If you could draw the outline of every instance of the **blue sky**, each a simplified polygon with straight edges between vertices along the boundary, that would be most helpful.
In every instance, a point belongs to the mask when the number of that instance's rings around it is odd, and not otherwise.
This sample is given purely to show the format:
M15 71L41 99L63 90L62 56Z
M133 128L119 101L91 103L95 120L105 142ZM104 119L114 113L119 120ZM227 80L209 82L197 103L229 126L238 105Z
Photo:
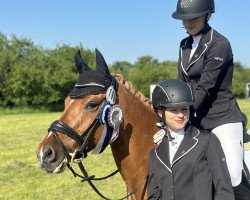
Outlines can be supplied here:
M59 44L66 44L74 46L82 43L84 47L93 50L97 48L102 52L108 64L118 61L128 61L133 63L141 56L148 55L152 56L160 61L168 60L177 61L178 57L178 49L180 40L188 35L182 27L181 21L172 19L171 14L175 10L177 0L21 0L2 0L0 3L0 31L7 36L14 34L18 37L27 38L33 41L35 45L40 45L46 48L53 48ZM244 67L250 67L250 30L249 26L250 16L250 0L244 0L232 1L216 0L216 12L210 21L210 25L229 39L233 49L235 61L239 61Z

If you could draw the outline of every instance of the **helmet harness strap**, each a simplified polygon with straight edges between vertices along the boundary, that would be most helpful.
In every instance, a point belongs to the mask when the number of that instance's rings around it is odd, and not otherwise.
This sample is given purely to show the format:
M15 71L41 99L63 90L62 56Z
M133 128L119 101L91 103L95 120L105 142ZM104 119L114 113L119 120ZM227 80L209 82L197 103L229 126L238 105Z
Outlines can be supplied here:
M204 31L205 31L208 24L208 22L210 18L209 13L206 13L206 15L204 21L204 25L202 29L197 33L194 35L190 35L187 31L187 35L188 34L191 36L196 36L204 33Z
M162 127L161 127L166 133L169 141L171 141L175 139L176 138L172 137L167 127L166 120L165 111L163 111L162 116Z

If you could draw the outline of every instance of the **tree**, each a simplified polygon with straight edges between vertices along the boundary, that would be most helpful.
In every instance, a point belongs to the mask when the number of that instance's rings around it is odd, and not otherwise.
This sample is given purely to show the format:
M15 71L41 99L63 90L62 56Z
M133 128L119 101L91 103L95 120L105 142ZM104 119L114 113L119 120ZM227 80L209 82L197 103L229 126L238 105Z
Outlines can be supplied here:
M156 83L162 80L167 79L172 79L177 77L177 70L176 63L174 62L167 62L159 63L158 60L154 59L150 56L145 56L147 57L140 57L138 61L135 65L129 72L129 80L133 83L135 87L141 91L145 96L149 97L150 93L149 88L150 88L150 84Z
M232 86L233 92L236 98L244 98L246 95L245 86L247 82L250 82L250 69L247 69L242 66L241 63L235 61L234 66L233 82Z
M42 47L34 45L33 42L25 38L18 39L14 34L9 40L2 34L0 34L0 49L2 50L0 53L0 81L1 85L0 92L0 106L38 105L43 104L49 104L62 102L74 85L78 76L75 66L74 57L77 50L80 49L87 63L93 65L94 61L94 53L87 49L83 49L81 45L73 47L66 45L57 46L54 50L43 49Z
M0 33L0 94L0 106L38 105L59 103L63 102L65 98L76 82L78 77L78 73L75 67L74 57L76 52L80 50L83 58L90 68L95 68L95 52L88 49L84 48L82 44L73 47L64 44L60 45L53 49L44 49L40 46L36 46L31 40L24 38L17 38L14 34L8 39L4 34ZM120 73L129 81L133 84L135 88L142 92L145 96L149 97L149 92L150 84L157 83L162 80L167 79L177 79L177 63L172 61L167 61L161 62L149 55L140 57L134 64L124 61L120 61L113 63L110 67L110 71L114 73ZM245 98L245 84L250 81L250 68L245 68L238 62L236 62L233 78L233 91L236 98Z
M110 68L110 72L114 73L118 73L122 74L125 79L129 78L128 77L128 74L130 69L133 68L133 65L130 63L126 61L118 61L114 63L110 66L109 70Z

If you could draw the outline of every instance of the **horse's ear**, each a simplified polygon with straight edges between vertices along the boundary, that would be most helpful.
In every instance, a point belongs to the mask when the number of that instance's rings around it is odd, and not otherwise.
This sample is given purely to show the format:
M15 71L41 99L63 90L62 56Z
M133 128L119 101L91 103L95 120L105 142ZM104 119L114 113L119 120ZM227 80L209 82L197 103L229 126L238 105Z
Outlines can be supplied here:
M79 73L80 74L81 74L85 71L89 71L90 69L88 66L83 60L80 53L80 50L78 50L75 56L75 61L76 67Z
M96 49L95 48L96 56L96 67L97 71L99 71L104 74L108 76L110 75L110 73L106 62L102 54Z

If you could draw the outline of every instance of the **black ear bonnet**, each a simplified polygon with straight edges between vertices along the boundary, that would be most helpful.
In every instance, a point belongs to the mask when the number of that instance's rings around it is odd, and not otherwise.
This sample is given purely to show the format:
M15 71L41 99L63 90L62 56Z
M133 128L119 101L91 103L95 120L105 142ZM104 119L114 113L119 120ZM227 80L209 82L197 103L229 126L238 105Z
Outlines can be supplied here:
M110 74L108 67L101 53L96 49L96 70L91 70L84 61L81 57L80 52L79 50L76 54L75 59L76 67L79 73L79 77L77 82L74 87L69 93L70 98L74 99L77 98L83 98L89 95L104 93L106 93L107 89L112 85L113 85L114 89L117 90L117 82L115 78Z

